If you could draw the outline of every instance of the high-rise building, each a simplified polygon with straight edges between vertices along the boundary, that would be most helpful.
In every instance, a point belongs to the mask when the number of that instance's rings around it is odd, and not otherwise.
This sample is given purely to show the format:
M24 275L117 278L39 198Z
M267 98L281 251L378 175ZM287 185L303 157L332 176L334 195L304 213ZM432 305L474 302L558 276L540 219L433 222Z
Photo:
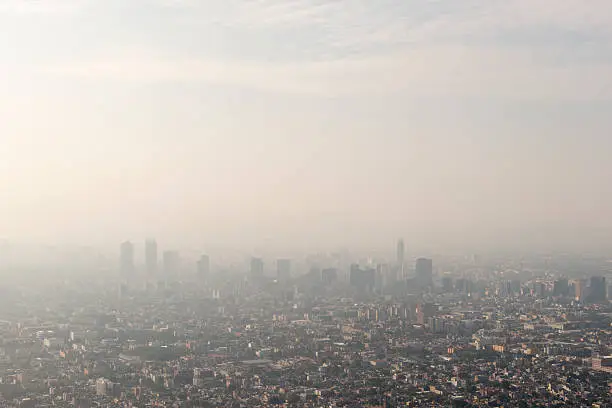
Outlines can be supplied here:
M453 281L452 277L448 276L444 276L442 279L442 288L444 293L449 293L453 291Z
M575 298L577 301L581 301L585 300L586 288L586 281L583 279L579 279L574 282L574 288Z
M569 283L568 279L564 278L554 281L553 288L553 296L562 297L567 296L569 292Z
M357 264L352 264L350 269L349 280L350 284L356 288L360 290L369 290L374 289L376 281L376 270L371 268L362 268Z
M378 292L381 292L386 286L392 282L390 278L391 273L390 272L392 269L386 264L381 263L376 265L375 282L375 287Z
M150 239L145 242L145 262L146 272L149 277L155 276L157 274L158 260L158 250L157 243L154 239Z
M381 289L386 286L394 283L396 276L394 268L385 263L380 263L376 265L376 274L377 284Z
M433 282L433 262L431 259L423 258L419 258L416 260L415 271L416 277L416 281L418 285L423 287L427 286L431 286Z
M163 272L166 277L170 277L178 275L179 270L179 266L180 260L178 251L167 250L163 252Z
M264 275L264 263L262 259L260 258L253 257L251 260L250 265L250 273L252 277L257 278L262 278Z
M404 265L405 261L405 245L403 239L399 239L397 243L396 254L396 260L398 265Z
M134 245L129 241L125 241L127 242L122 243L120 247L120 264L121 272L123 276L131 276L134 271Z
M327 268L322 270L321 275L321 279L323 283L327 285L331 285L332 284L338 280L338 272L336 268Z
M594 303L607 303L607 292L606 281L605 277L599 276L593 276L590 281L589 300Z
M287 259L278 259L277 262L277 280L280 282L285 282L291 279L291 260Z
M201 256L197 263L197 274L199 279L203 280L207 279L210 273L210 259L208 255L201 255Z

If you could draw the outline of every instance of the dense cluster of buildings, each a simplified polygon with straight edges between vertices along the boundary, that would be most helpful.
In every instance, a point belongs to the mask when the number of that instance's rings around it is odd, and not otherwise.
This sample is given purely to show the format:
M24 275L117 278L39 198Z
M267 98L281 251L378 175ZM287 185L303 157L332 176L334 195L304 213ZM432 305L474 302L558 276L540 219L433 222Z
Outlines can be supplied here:
M0 406L14 407L308 407L489 406L549 407L576 406L603 407L612 405L612 309L607 301L606 278L597 276L586 279L550 269L520 270L502 261L487 265L464 265L455 261L436 269L431 259L419 258L408 266L402 241L398 245L396 259L391 263L346 261L346 266L313 262L304 273L296 273L289 258L277 260L275 275L266 274L263 258L250 258L245 271L212 273L208 256L198 257L192 274L171 280L159 279L157 244L147 241L144 262L148 276L156 276L142 284L124 279L136 271L133 245L121 244L119 273L116 279L62 281L41 290L36 298L24 292L11 298L12 309L4 309L0 326ZM178 267L178 253L170 251L163 254L161 270Z

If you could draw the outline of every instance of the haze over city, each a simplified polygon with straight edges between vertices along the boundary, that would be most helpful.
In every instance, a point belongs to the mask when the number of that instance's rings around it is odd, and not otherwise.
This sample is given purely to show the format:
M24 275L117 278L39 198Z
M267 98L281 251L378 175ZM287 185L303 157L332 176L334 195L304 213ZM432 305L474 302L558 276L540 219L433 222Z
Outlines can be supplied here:
M115 408L136 407L207 408L612 407L612 2L603 0L0 0L0 408Z
M0 237L17 242L100 245L115 249L118 241L155 236L176 247L212 245L293 249L347 246L389 248L402 235L412 247L606 249L612 241L611 127L612 63L612 5L604 0L409 1L372 1L274 0L263 1L63 0L35 1L5 0L0 3L0 109L3 114L0 123Z

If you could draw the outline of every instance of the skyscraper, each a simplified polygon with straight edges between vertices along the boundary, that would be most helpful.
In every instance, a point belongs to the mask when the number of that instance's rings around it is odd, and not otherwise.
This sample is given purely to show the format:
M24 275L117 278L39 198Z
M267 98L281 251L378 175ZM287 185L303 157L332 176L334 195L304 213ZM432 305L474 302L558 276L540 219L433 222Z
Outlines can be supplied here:
M579 279L574 282L574 286L575 298L578 301L584 301L585 299L586 285L586 281L583 279Z
M250 273L252 277L257 278L262 278L264 275L264 264L262 259L260 258L253 257L251 260L250 265Z
M567 295L569 291L569 282L567 278L562 278L555 281L554 280L553 289L553 296L564 297L562 296L567 296Z
M357 264L352 264L350 268L349 277L349 281L352 286L362 291L366 290L365 291L373 289L375 286L376 270L371 268L362 268Z
M399 239L397 243L396 252L396 263L392 269L394 270L395 280L403 280L407 279L407 268L405 258L405 245L403 239Z
M607 292L606 281L605 277L597 276L592 276L590 283L589 300L594 303L607 303Z
M291 260L287 259L278 259L277 262L277 280L280 282L284 282L288 281L291 277Z
M201 255L201 256L197 263L197 271L198 279L202 280L206 280L208 278L210 271L210 259L208 255Z
M157 274L158 260L158 249L156 241L152 239L150 239L145 242L145 263L147 276L153 277Z
M405 245L403 239L399 239L397 243L396 253L396 257L397 265L401 266L404 265L405 261Z
M416 280L419 286L423 287L432 285L433 281L433 263L431 259L423 258L418 258L416 261L415 271L416 275Z
M125 241L127 242L122 243L120 247L120 264L121 274L124 276L129 276L133 274L134 270L134 249L133 244L129 241Z

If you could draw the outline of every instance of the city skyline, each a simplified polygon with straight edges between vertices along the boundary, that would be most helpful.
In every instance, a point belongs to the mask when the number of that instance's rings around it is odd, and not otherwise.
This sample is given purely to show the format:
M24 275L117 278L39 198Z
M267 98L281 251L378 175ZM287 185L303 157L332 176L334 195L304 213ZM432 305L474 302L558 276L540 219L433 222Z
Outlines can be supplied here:
M305 408L338 407L612 407L612 72L612 2L603 0L0 0L0 399L0 408L185 407L219 408L274 407Z

